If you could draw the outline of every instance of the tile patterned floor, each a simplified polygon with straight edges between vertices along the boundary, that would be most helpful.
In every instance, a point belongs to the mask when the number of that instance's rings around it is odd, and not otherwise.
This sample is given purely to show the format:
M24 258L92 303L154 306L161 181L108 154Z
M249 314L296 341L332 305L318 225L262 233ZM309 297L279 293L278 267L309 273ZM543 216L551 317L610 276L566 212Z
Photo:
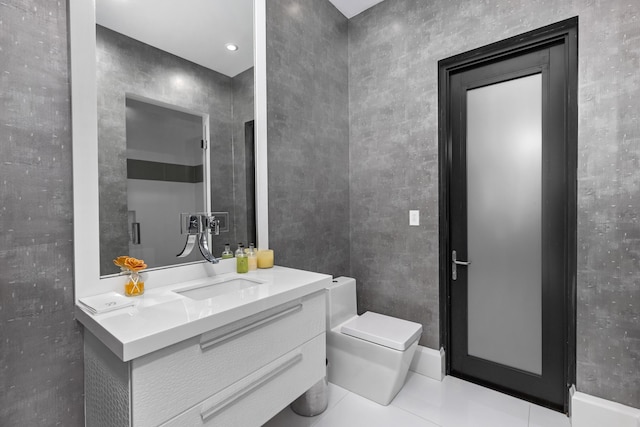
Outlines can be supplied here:
M262 427L354 427L358 426L377 427L397 426L402 427L570 427L569 419L564 415L495 391L452 377L447 377L441 382L410 372L405 385L389 406L381 406L333 384L329 388L329 406L325 412L315 417L302 417L297 415L288 407Z

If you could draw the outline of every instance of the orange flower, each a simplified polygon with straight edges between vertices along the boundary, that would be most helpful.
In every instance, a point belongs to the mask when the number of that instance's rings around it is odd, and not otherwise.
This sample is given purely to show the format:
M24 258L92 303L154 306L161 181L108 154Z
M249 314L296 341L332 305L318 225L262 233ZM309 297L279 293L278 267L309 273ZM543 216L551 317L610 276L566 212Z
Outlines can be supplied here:
M126 256L120 256L113 260L114 264L119 267L123 270L127 270L135 272L138 272L147 268L147 266L144 261L132 257Z
M127 258L130 258L127 256L120 256L113 260L113 263L117 266L121 268L126 268L125 266L125 262Z
M132 271L138 272L147 268L147 266L143 260L141 260L131 257L127 257L125 261L124 262L124 267Z

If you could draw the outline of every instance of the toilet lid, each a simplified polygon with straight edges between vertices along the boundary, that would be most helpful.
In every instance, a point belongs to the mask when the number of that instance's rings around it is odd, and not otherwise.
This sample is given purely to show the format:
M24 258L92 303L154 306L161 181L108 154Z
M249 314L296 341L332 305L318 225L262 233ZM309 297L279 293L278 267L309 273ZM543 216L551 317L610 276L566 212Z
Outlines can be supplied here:
M341 332L345 334L384 346L401 351L405 350L421 335L422 329L422 325L417 323L404 320L372 312L366 312L363 315L356 317L342 325Z

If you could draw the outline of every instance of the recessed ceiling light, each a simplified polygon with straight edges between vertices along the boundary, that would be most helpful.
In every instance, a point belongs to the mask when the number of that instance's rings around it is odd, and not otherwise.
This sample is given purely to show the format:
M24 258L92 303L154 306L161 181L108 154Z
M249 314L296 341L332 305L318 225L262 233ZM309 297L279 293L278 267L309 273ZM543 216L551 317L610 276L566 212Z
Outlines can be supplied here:
M237 45L232 43L229 43L225 45L226 49L230 51L237 51L239 49Z

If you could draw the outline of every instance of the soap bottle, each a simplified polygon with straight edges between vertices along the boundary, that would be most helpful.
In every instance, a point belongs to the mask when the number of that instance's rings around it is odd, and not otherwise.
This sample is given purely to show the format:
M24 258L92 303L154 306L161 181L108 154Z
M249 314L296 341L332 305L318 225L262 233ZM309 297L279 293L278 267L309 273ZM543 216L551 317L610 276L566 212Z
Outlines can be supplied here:
M248 258L248 267L249 271L257 270L257 251L255 250L254 243L251 243L247 254Z
M244 250L242 243L239 243L235 254L236 258L237 266L237 273L247 273L248 271L248 257Z
M229 243L225 243L225 247L223 253L222 251L221 257L222 259L226 259L233 258L234 256L233 252L230 249L230 245Z

